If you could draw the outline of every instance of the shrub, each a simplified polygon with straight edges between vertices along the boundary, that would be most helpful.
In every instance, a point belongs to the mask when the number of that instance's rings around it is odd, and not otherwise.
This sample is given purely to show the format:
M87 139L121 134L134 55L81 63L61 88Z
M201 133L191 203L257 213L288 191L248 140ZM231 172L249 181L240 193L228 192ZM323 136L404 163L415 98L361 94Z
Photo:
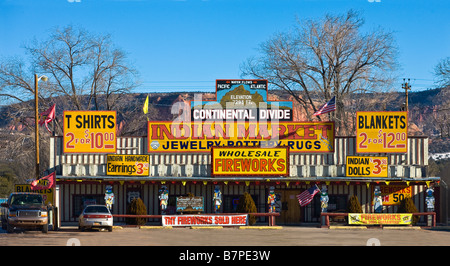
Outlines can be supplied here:
M413 213L418 212L418 211L411 197L405 197L404 199L400 201L400 204L398 208L397 213ZM415 215L412 218L412 224L415 225L419 220L419 216Z
M363 213L361 205L356 195L352 195L349 199L348 203L348 207L347 209L348 213Z
M145 205L142 200L143 199L138 198L134 198L136 199L133 199L129 206L127 208L127 214L134 215L147 215L147 210ZM143 225L147 222L147 218L126 218L126 222L127 224L136 225Z
M245 192L241 197L240 195L239 202L237 208L237 212L240 213L256 213L257 211L255 203L253 199L249 193ZM256 217L253 215L249 215L248 218L248 225L252 225L256 223Z

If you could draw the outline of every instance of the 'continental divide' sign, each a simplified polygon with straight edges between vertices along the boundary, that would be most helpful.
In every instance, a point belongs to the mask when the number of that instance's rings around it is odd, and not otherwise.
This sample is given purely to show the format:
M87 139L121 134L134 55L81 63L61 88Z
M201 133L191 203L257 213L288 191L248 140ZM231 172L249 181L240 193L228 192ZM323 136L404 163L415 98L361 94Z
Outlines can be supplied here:
M297 122L281 121L278 123L236 122L227 123L217 122L193 122L189 123L177 122L148 122L148 152L168 152L172 153L185 152L211 152L211 147L289 147L289 151L293 153L327 153L334 152L334 137L335 127L334 122Z

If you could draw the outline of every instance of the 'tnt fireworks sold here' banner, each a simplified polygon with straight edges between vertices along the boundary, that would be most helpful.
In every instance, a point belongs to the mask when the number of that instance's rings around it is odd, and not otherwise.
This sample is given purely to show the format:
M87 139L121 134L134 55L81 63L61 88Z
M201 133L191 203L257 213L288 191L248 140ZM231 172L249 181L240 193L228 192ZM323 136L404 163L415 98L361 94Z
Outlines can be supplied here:
M165 226L243 226L247 225L248 217L247 213L242 215L162 215L162 225Z

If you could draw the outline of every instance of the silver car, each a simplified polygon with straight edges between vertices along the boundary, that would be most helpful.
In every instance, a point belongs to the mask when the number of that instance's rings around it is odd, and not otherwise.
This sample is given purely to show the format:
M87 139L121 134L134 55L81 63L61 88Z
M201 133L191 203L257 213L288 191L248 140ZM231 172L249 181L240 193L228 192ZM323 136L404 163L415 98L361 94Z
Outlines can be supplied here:
M113 227L113 218L111 213L108 208L104 205L87 205L79 216L79 230L83 231L88 228L93 228L108 229L109 232L111 232Z

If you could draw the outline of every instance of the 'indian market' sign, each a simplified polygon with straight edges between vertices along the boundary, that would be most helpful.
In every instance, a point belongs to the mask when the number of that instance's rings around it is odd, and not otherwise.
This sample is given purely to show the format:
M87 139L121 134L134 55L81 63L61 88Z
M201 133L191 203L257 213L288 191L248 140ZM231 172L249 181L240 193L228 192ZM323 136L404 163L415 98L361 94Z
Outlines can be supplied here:
M148 122L148 152L210 152L213 146L222 147L254 147L258 146L265 147L289 147L290 152L295 153L323 153L334 152L334 122L281 122L273 124L269 123L236 122L230 123L207 122L199 123L188 123L156 122Z
M284 147L282 148L278 147L269 149L251 148L236 148L238 147L231 148L213 147L212 152L212 176L289 176L288 154L288 148Z
M248 214L244 214L240 215L162 215L162 225L165 226L243 226L247 225L248 221Z
M357 112L356 119L356 147L357 153L407 153L407 129L408 125L407 112L401 112L389 111L387 112Z
M63 120L64 128L63 141L64 153L116 153L116 111L64 111Z
M268 101L267 80L216 80L216 101L203 101L195 96L188 106L180 102L172 108L172 113L182 113L172 122L148 121L148 151L159 153L184 153L211 152L211 147L288 147L291 153L329 153L334 152L334 134L335 127L334 122L293 122L293 101ZM181 110L175 110L177 105Z

